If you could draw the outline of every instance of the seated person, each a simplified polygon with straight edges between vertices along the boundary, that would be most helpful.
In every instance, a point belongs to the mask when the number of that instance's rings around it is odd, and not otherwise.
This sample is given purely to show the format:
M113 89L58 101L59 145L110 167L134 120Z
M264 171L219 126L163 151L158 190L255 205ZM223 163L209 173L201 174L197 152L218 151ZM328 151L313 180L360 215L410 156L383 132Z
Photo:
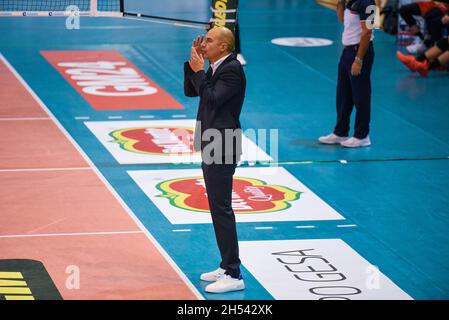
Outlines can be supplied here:
M397 50L397 55L400 61L409 68L412 72L419 72L421 76L425 77L430 70L441 69L441 67L446 67L449 63L449 37L441 39L432 47L417 57L410 55L405 55L398 51Z
M413 43L405 48L412 54L419 54L424 52L428 48L434 45L436 41L440 40L442 33L442 29L449 26L449 18L448 14L449 10L449 0L442 0L438 1L421 1L401 6L399 13L410 28L410 32L416 37ZM428 32L428 35L423 35L414 16L421 16L424 18Z

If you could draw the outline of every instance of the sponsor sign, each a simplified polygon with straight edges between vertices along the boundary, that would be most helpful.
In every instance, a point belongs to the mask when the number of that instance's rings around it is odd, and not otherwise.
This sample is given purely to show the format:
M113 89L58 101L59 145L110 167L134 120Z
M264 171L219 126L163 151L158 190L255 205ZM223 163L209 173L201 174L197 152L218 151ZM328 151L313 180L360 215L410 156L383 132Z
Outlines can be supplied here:
M282 46L299 47L314 47L327 46L332 45L333 42L331 40L319 38L299 37L288 37L284 38L278 38L271 40L272 43L278 45Z
M275 299L292 300L370 300L386 299L399 300L408 300L412 298L382 273L379 269L372 265L341 239L316 239L312 240L285 240L263 241L239 241L240 257L245 267Z
M0 300L63 300L59 292L45 268L41 262L32 260L12 259L7 260L0 260Z
M272 167L270 168L237 168L234 177L233 184L232 205L238 222L297 221L316 220L339 220L344 218L286 170L280 167ZM128 173L147 196L159 209L172 224L211 223L206 189L201 169L180 169L178 170L156 170L128 171Z
M237 21L237 12L238 0L212 0L211 7L212 16L211 21L213 23L213 27L226 27L235 33L235 28Z
M119 110L158 109L183 109L183 106L117 51L41 51L41 53L53 67L57 69L61 74L95 110Z
M96 122L85 122L85 124L120 164L140 164L163 163L197 163L201 162L201 158L200 153L193 150L193 136L195 124L195 120L150 120L146 121L118 121ZM243 136L242 143L243 154L241 161L269 161L273 159L268 155L252 141Z

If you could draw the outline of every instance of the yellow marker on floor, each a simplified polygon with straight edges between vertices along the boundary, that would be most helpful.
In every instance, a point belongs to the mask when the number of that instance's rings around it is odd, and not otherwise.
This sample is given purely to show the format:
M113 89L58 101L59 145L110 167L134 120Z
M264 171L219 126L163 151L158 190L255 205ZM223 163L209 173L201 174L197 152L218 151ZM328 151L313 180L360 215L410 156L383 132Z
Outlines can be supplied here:
M19 279L24 279L24 278L21 272L0 272L0 295L4 295L5 300L35 300L30 289L27 286L26 281L16 280Z

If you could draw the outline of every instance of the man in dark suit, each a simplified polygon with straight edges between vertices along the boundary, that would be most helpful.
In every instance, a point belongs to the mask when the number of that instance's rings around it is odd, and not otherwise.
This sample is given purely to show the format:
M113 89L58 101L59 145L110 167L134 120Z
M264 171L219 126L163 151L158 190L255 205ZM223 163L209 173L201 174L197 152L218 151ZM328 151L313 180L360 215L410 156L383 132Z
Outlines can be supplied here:
M244 99L246 86L246 78L242 67L234 52L235 41L232 31L224 27L212 28L205 36L198 37L193 43L190 60L184 64L184 91L186 96L193 97L200 97L194 141L195 150L201 151L202 161L202 169L205 182L209 205L218 246L222 260L218 269L201 275L201 280L212 282L204 289L208 292L220 293L240 290L244 290L244 284L240 271L240 263L235 217L232 207L232 181L236 167L241 155L241 127L239 119ZM208 71L204 72L204 59L208 59L210 63Z

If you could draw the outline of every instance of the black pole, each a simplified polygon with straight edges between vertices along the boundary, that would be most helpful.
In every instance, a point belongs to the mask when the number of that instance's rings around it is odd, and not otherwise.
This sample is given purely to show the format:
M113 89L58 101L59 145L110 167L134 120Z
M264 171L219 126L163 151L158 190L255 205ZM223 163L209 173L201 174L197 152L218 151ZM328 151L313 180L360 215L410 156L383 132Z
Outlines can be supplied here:
M238 0L236 0L236 15L235 20L236 18L235 27L235 41L236 45L235 49L237 53L241 53L240 35L239 25L238 18Z

